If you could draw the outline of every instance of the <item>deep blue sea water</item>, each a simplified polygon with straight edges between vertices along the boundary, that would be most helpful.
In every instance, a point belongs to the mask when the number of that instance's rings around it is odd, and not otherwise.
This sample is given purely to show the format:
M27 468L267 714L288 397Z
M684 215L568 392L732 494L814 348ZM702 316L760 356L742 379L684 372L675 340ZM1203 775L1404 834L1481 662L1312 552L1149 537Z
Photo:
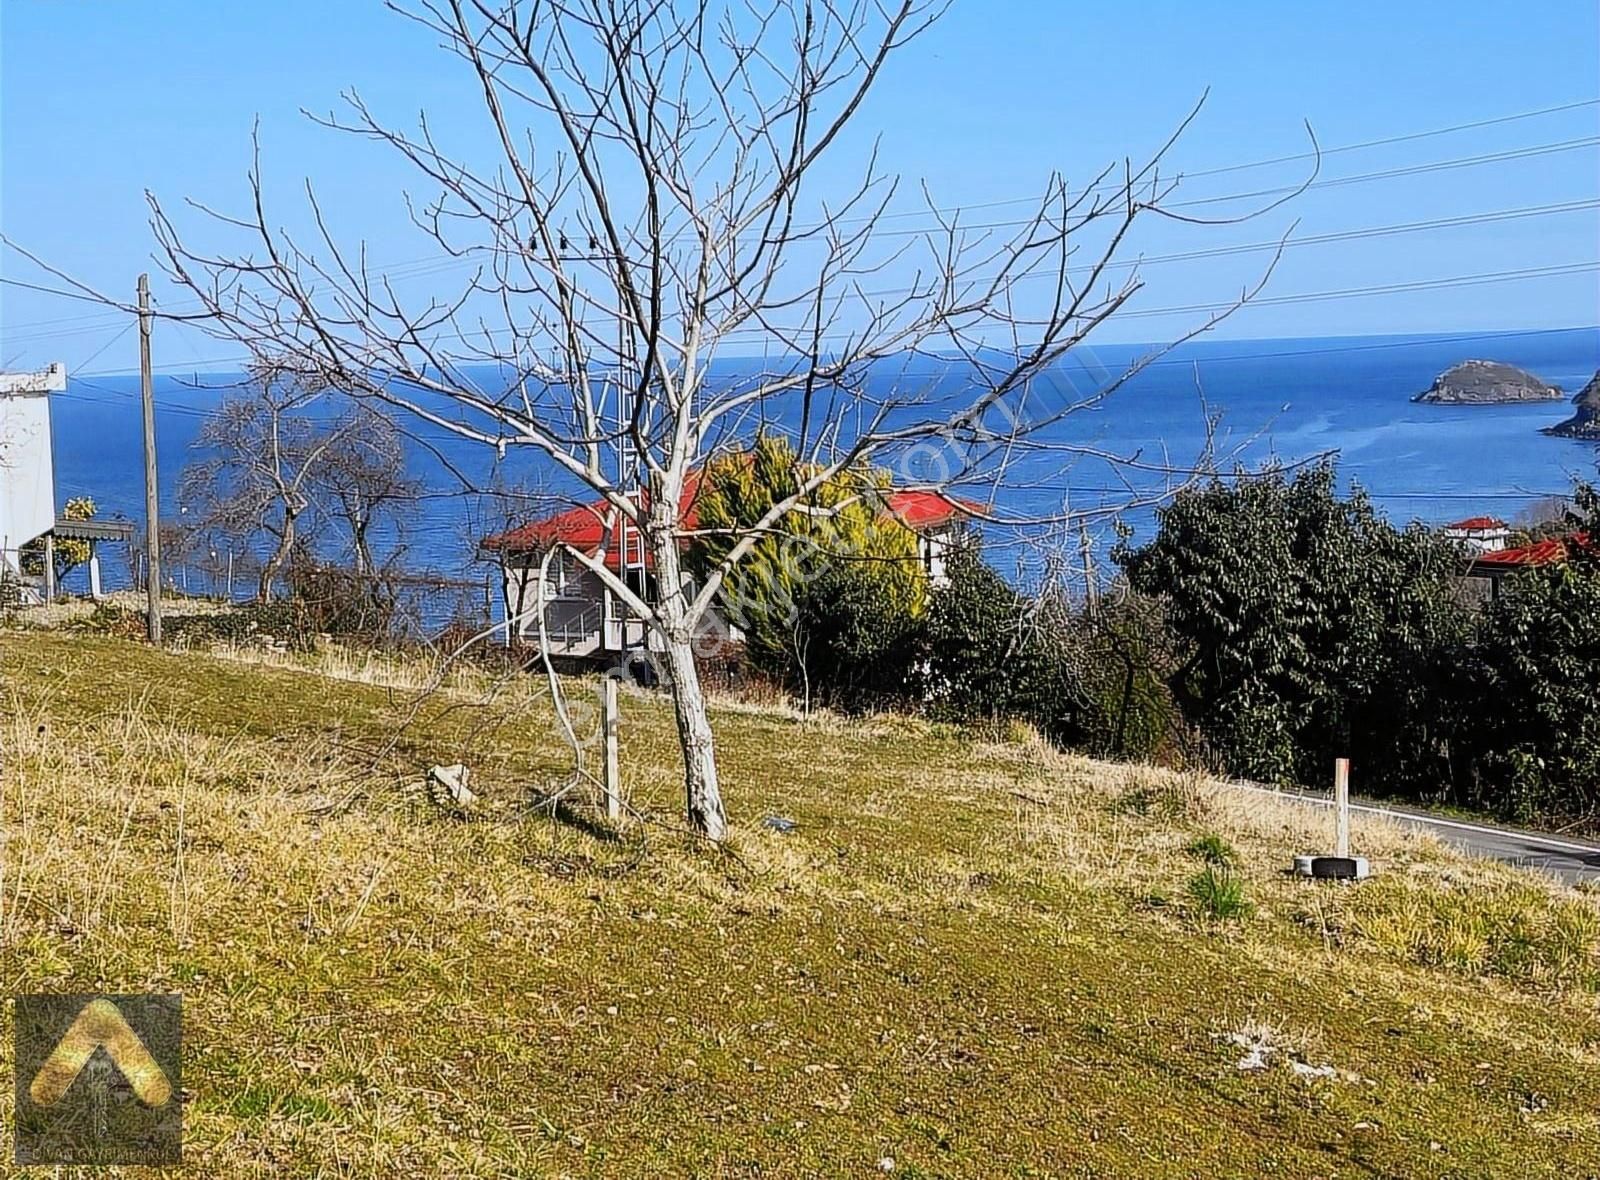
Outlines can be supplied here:
M1337 452L1341 475L1364 486L1390 518L1438 523L1484 512L1510 519L1537 500L1569 491L1575 478L1595 476L1597 449L1593 444L1550 438L1538 432L1570 414L1567 402L1458 408L1410 403L1445 368L1470 357L1506 361L1574 393L1600 368L1600 328L1491 334L1290 339L1193 343L1163 357L1099 406L1073 414L1050 437L1151 461L1188 465L1204 447L1206 414L1221 414L1217 454L1252 466L1273 458L1291 461L1327 451ZM58 496L92 495L104 515L143 520L143 492L136 376L74 379L53 404ZM1123 495L1106 464L1052 451L1024 457L998 509L1033 516L1059 510L1065 497L1076 510L1112 502ZM235 379L213 376L161 376L156 381L158 446L164 515L177 514L174 492L205 412ZM443 495L420 502L405 537L407 565L482 579L471 563L472 537L485 526L469 498ZM1077 354L1042 388L1049 397L1085 392L1147 350L1131 346L1100 346ZM434 433L432 439L473 480L488 481L494 461L487 447ZM416 475L438 493L458 491L461 484L421 445L411 457ZM534 455L513 451L501 473L504 478L562 486ZM126 565L113 555L106 571L113 586L127 582ZM1151 523L1146 511L1130 521L1142 531ZM1148 488L1156 477L1134 474Z

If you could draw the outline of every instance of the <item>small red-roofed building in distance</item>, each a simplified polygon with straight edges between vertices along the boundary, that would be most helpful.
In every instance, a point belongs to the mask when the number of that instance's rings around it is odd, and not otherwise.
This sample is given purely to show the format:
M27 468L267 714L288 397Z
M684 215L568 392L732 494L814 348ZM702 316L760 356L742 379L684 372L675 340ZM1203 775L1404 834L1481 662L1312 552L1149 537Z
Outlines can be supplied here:
M480 555L499 564L502 574L505 643L540 646L537 575L544 556L552 546L563 545L602 562L649 602L656 596L654 561L638 529L615 521L607 528L607 502L599 499L481 540ZM544 590L544 631L551 655L570 661L608 666L620 662L628 652L655 650L656 642L646 622L634 616L596 573L563 551L551 559ZM889 492L884 509L917 534L919 556L933 588L945 584L947 548L973 508L939 492L907 489ZM686 480L680 507L680 525L686 532L698 528L698 498L701 472L693 472ZM714 638L736 643L743 639L736 628L715 617L705 621Z
M1490 516L1475 516L1443 526L1442 532L1445 537L1459 542L1473 553L1491 553L1505 550L1511 532L1505 522Z
M1471 559L1465 576L1487 582L1491 597L1497 597L1502 580L1510 575L1547 566L1566 562L1575 550L1582 549L1587 554L1592 553L1590 535L1580 530L1563 537L1544 538L1526 545L1478 554Z

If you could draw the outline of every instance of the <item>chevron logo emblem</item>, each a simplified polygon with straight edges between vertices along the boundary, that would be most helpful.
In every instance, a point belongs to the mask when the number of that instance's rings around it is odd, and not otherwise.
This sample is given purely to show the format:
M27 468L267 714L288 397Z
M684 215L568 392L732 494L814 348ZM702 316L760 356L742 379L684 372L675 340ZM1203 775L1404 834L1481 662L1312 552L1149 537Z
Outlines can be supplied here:
M171 1164L179 1162L181 1142L181 1101L178 1085L178 1058L181 999L175 995L111 996L34 996L21 996L15 1000L16 1156L17 1164Z

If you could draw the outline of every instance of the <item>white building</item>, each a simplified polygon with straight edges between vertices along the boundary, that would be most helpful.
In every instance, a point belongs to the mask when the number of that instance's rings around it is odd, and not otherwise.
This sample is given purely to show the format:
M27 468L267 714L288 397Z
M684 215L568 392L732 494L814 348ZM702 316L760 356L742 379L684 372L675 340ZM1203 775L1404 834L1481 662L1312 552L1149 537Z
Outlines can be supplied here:
M66 389L66 373L63 365L55 364L34 373L0 373L0 563L20 578L18 551L25 544L52 532L56 518L50 408L50 395Z
M87 542L90 593L95 599L101 596L100 542L128 542L133 528L127 521L71 521L58 518L56 511L50 396L66 389L66 368L58 363L33 373L0 373L0 575L21 585L24 602L47 601L55 596L55 540L68 539ZM44 575L35 586L22 574L22 547L42 538L44 542Z
M1442 532L1445 537L1460 543L1473 553L1490 553L1505 550L1509 534L1509 528L1505 522L1489 516L1478 516L1455 522L1444 526Z

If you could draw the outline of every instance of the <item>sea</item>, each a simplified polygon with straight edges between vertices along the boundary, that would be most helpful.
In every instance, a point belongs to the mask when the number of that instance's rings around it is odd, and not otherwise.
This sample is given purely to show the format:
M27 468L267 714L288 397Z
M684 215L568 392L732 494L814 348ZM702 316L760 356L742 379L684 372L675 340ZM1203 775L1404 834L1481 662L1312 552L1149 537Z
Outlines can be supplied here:
M1172 350L1136 345L1080 346L1035 385L1023 416L1050 420L1034 446L983 456L987 474L1004 466L1005 479L959 488L997 519L1029 522L1028 526L986 525L1001 571L1018 578L1026 565L1015 552L1046 543L1061 520L1089 522L1092 544L1108 546L1119 518L1137 537L1153 530L1163 491L1211 465L1226 473L1330 457L1346 484L1361 486L1390 520L1438 524L1483 513L1512 521L1596 475L1597 446L1540 433L1572 413L1568 401L1488 406L1428 405L1410 400L1446 368L1471 358L1518 365L1572 395L1600 369L1600 327L1553 330L1192 342ZM475 544L482 534L550 509L547 501L483 497L468 490L498 484L537 489L553 501L578 492L531 449L511 447L503 459L486 446L416 422L407 464L425 491L379 544L403 568L473 585L488 584ZM74 378L52 404L58 499L92 496L101 516L143 521L144 498L138 377L131 374ZM155 380L158 472L163 519L184 519L176 493L182 470L198 458L197 437L207 412L242 388L240 375L165 372ZM224 592L221 558L208 554L190 557L168 572L194 592ZM971 448L949 457L930 447L906 461L906 475L923 479L973 459ZM132 584L133 562L109 552L104 577L112 588ZM914 384L918 370L901 366L871 379ZM926 378L950 397L951 374ZM1142 365L1135 375L1105 394L1130 367ZM67 589L80 589L81 571L68 578ZM729 374L748 370L748 362L730 362ZM235 593L248 591L247 579L236 578Z

